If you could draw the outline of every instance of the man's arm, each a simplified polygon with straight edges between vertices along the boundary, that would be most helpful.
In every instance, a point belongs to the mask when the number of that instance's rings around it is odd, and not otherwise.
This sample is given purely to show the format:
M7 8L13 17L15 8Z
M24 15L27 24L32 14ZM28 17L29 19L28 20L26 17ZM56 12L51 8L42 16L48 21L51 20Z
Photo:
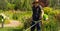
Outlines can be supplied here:
M45 11L41 10L41 16L43 19L44 12Z
M42 6L40 4L41 12L41 18L43 18L44 12Z

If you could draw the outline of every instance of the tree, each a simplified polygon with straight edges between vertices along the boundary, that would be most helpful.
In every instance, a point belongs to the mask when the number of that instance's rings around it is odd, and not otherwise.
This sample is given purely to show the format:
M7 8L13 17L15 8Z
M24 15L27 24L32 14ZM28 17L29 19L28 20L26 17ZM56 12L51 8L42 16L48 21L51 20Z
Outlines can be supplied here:
M6 8L7 2L6 4L5 0L0 0L0 9L2 9L2 10Z

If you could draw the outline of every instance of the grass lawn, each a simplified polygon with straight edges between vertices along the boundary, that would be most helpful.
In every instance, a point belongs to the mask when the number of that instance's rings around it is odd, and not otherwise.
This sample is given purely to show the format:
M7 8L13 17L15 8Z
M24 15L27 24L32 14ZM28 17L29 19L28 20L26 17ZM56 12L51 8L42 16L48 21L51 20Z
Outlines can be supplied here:
M10 28L0 28L0 31L22 31L22 30L18 28L17 30L17 28L13 28L9 27Z

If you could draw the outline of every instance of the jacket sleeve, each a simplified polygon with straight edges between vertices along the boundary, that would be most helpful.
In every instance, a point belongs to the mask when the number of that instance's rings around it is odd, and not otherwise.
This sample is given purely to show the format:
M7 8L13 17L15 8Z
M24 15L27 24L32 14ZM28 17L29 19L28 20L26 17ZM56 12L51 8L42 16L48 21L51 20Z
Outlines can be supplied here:
M42 12L41 16L43 19L44 11L42 10L40 11Z
M40 4L41 12L41 16L43 19L44 12L42 6Z

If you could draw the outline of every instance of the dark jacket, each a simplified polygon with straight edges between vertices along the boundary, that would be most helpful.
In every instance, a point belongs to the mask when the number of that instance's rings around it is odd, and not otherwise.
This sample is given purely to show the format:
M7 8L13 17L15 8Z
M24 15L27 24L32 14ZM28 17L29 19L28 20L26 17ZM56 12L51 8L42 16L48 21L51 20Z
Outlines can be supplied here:
M34 21L38 21L41 13L41 10L40 6L38 6L36 7L34 6L32 7L33 13L32 17Z

